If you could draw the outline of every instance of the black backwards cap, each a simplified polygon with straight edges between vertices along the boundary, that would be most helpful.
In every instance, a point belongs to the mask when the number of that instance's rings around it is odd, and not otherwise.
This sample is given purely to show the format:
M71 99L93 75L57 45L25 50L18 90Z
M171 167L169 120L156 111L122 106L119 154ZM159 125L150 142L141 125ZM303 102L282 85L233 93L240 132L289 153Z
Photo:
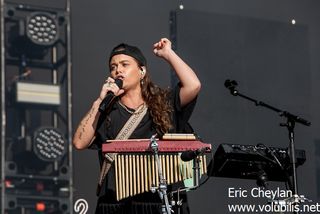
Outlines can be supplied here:
M123 43L120 44L114 48L113 49L110 54L109 61L109 65L113 56L120 54L124 54L132 57L137 60L140 65L142 66L146 66L147 62L146 63L146 59L140 50L140 49L134 46L131 46L127 44Z

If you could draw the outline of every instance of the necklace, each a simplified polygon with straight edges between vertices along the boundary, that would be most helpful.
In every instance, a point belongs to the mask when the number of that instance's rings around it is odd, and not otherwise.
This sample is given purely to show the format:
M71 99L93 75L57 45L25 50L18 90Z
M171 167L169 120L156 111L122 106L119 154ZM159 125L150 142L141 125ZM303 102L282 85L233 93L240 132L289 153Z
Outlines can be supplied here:
M128 107L123 104L119 101L118 100L119 105L127 111L128 113L133 114L139 114L143 111L145 107L145 103L143 103L139 106L133 111L133 110L128 109Z

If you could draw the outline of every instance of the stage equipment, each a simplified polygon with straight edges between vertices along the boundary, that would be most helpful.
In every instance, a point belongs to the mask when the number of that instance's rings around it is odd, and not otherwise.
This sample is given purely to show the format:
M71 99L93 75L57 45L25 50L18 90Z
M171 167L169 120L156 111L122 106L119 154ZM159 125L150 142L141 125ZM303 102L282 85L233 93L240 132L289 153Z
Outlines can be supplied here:
M116 190L117 200L119 200L149 191L162 182L158 180L159 175L157 162L150 144L150 139L136 139L132 140L111 140L102 145L102 150L104 154L111 153L118 153L115 158ZM188 150L196 150L202 148L206 148L205 152L207 153L211 151L211 144L206 144L198 140L157 140L157 147L158 157L161 164L162 174L168 185L169 184L177 183L193 176L193 166L192 162L183 162L180 158L179 152L182 152ZM200 155L200 173L201 175L206 173L206 160L205 155Z
M6 10L5 16L7 17L8 22L8 37L7 41L8 48L8 52L11 57L16 57L20 58L24 57L32 59L41 59L45 58L48 54L51 48L56 45L59 40L61 35L60 31L60 27L63 27L65 20L64 14L53 10L38 10L26 5L19 5L15 6L13 5L5 8Z
M168 183L165 178L162 166L164 165L160 162L159 153L158 155L159 149L159 144L158 144L156 139L156 135L153 135L150 140L150 144L149 145L153 152L153 156L155 160L155 170L158 175L156 181L160 182L156 185L152 184L151 190L154 194L157 190L159 195L159 196L162 201L162 205L161 210L163 214L171 214L172 212L172 207L169 203L169 201L167 193L167 185Z
M309 121L299 116L293 114L287 111L282 110L258 100L252 98L240 93L236 88L238 84L235 80L231 80L227 79L224 84L226 88L228 88L233 96L238 96L246 99L252 102L257 106L262 106L267 108L275 112L282 117L286 117L286 122L284 123L280 123L280 126L285 127L287 127L288 130L289 142L288 152L289 154L292 172L292 181L289 183L292 183L291 188L295 202L298 203L304 199L300 199L298 193L297 179L297 175L296 168L297 162L295 150L294 137L294 128L296 123L299 123L306 126L310 126L311 124Z
M58 129L51 127L44 127L37 130L36 131L34 135L33 145L33 149L38 158L45 161L57 161L61 159L65 154L67 149L67 143L63 136L63 135Z
M68 149L68 144L65 138L63 133L58 128L50 127L41 127L34 131L32 136L19 137L9 144L7 152L13 158L8 158L12 161L7 161L7 174L12 176L14 175L18 176L20 175L24 175L28 178L28 174L43 176L57 176L62 179L69 174L69 170L65 159Z
M292 175L292 166L290 162L289 150L284 148L268 147L261 145L256 146L252 145L228 144L220 144L215 153L214 158L208 165L208 176L224 177L248 179L253 179L258 180L260 176L264 173L269 181L281 181L288 182L288 176ZM303 165L306 159L306 155L304 150L295 150L296 162L296 167Z
M1 179L8 184L1 192L0 213L12 214L17 213L72 213L73 190L72 155L72 102L71 61L70 0L51 2L56 6L50 7L45 3L31 4L17 3L0 0L1 8L1 81L1 115L4 120L1 127L1 154L3 158Z
M49 84L44 84L22 81L17 81L14 88L15 102L19 104L31 104L40 105L59 106L61 103L60 90L61 92L60 87L59 85Z
M27 198L26 197L22 195L15 197L13 197L9 195L9 196L5 198L5 204L7 208L7 213L13 214L28 213L32 214L47 213L68 213L68 211L72 209L67 199L63 198L53 197L48 196Z
M66 197L70 190L68 186L68 180L61 180L53 178L46 178L46 179L39 177L35 176L31 178L24 176L14 176L8 176L5 181L6 188L8 193L11 194L23 196L34 196L39 198L47 196L48 197Z
M34 43L40 45L52 45L58 40L59 36L59 31L58 33L59 28L58 23L56 19L52 14L45 12L34 12L27 16L25 28L26 28L26 34L29 39Z

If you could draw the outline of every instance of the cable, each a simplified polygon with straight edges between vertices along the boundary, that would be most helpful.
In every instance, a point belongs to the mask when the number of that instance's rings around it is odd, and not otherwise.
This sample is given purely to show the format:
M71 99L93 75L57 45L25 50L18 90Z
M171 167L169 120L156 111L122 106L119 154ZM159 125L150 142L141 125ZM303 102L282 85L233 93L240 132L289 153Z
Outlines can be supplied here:
M290 190L292 186L292 184L290 178L290 176L289 176L287 171L283 166L279 160L276 156L273 150L269 149L271 148L261 143L260 143L256 145L258 146L262 146L268 150L271 155L275 160L276 162L284 173L286 177L287 182L285 184L287 189L288 189L287 185L288 183Z

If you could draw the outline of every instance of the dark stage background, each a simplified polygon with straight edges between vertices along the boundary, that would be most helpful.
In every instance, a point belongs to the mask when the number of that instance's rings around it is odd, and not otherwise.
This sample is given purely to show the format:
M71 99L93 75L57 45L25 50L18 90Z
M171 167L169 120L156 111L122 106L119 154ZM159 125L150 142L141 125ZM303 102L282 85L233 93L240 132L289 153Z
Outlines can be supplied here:
M204 87L199 98L198 107L195 112L196 117L192 119L193 125L206 142L211 142L215 150L220 143L251 144L255 145L261 143L270 146L284 148L288 146L287 129L279 126L279 122L285 122L285 118L280 118L278 114L265 108L256 106L251 102L239 97L232 96L224 86L224 80L229 79L237 79L239 92L292 112L301 114L305 117L310 118L311 92L311 79L309 49L309 35L308 28L304 25L298 25L294 26L290 23L243 16L191 11L179 11L176 16L177 30L177 48L183 56L197 71ZM190 194L192 203L199 199L196 203L202 213L206 213L213 207L223 213L227 212L227 204L233 204L255 203L262 204L268 201L264 198L228 198L228 187L239 188L250 191L257 183L253 180L247 181L214 177L198 191ZM308 156L308 161L303 167L299 168L299 177L312 171L313 166L310 156L313 152L312 138L308 127L297 125L296 147L306 149ZM305 185L306 180L312 180L311 176L299 180L301 192L311 193L313 188ZM272 182L273 188L277 186L284 188L283 184ZM207 195L212 197L202 197Z
M148 62L148 70L156 84L165 87L171 85L170 67L163 61L152 54L152 45L162 37L174 38L177 51L197 73L202 82L202 88L196 109L191 119L194 128L206 143L212 143L214 152L220 143L251 144L263 143L268 146L288 147L287 130L278 124L285 121L274 112L262 107L257 107L252 103L239 97L232 96L223 84L226 79L238 80L240 92L279 108L301 116L313 122L311 127L296 124L296 148L305 150L307 155L306 163L298 169L299 193L311 199L316 203L320 197L320 83L320 12L320 2L316 0L196 0L172 1L144 0L138 1L120 0L116 1L76 0L71 2L72 48L73 130L77 125L99 94L101 86L108 74L107 63L109 52L117 44L123 42L139 46L146 55ZM191 213L228 213L227 205L251 203L266 204L266 198L228 198L228 187L242 188L249 190L256 185L254 180L245 180L213 177L199 189L189 193ZM89 205L88 213L93 213L96 202L95 190L99 172L98 160L96 151L74 151L74 200L82 198L88 201ZM171 12L176 10L176 20L169 19ZM272 187L284 187L282 183L272 183ZM184 10L179 9L180 2L184 5ZM56 5L49 0L46 5ZM297 22L294 26L291 22L292 18Z
M318 10L320 6L320 1L229 1L214 0L184 1L184 10L178 10L179 1L72 1L73 69L73 98L74 128L89 108L93 100L98 96L101 85L108 73L106 65L107 56L112 47L121 42L127 42L141 47L147 57L149 70L156 83L162 86L170 86L170 69L163 61L152 55L152 44L162 37L176 36L177 51L198 73L203 86L196 109L191 120L196 131L207 143L211 143L215 150L220 143L252 144L263 143L269 146L284 147L288 146L287 130L278 125L285 120L275 113L238 97L233 97L223 85L225 79L236 79L239 84L239 90L243 93L306 118L312 122L312 127L306 127L299 124L295 127L297 148L306 150L307 160L305 164L298 168L299 193L318 202L319 179L317 170L320 166L316 152L319 146L319 99L319 39L320 34ZM196 191L189 193L191 213L227 213L227 204L252 203L252 199L239 198L235 199L228 198L228 187L248 189L255 187L255 181L223 178L211 178L206 184ZM94 209L96 199L94 194L98 173L96 151L74 151L74 163L75 199L84 198L89 201L89 214ZM170 12L177 10L177 22L170 22ZM254 203L264 204L267 200L259 198ZM271 183L274 187L279 186L283 188L282 183ZM291 24L292 19L296 19L296 25Z

